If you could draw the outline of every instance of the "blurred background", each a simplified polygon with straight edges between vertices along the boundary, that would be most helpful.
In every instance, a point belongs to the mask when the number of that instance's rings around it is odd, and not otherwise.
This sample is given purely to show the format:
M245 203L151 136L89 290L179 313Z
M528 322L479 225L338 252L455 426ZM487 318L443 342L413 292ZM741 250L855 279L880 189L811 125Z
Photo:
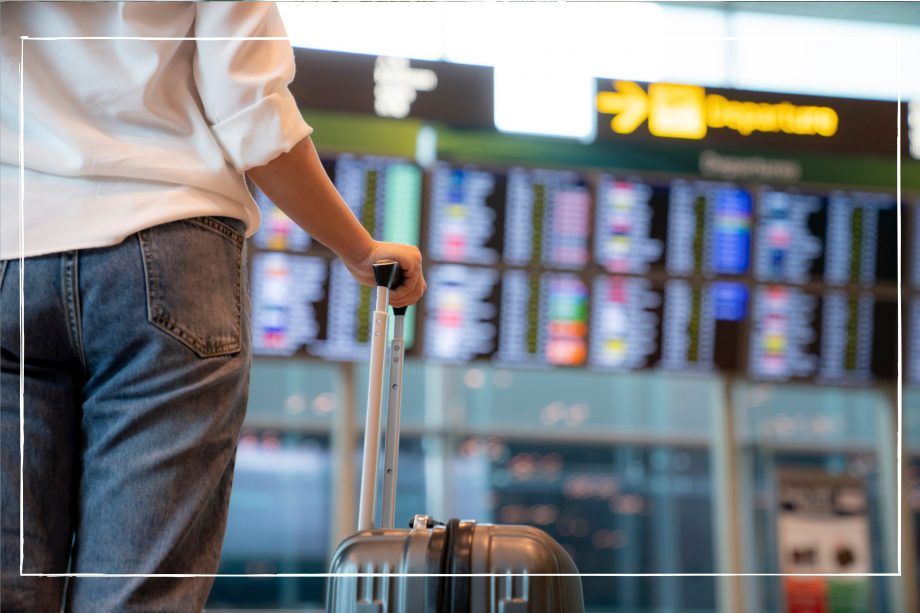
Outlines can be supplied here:
M584 578L589 611L919 611L920 467L920 9L915 3L783 3L385 4L279 3L298 61L293 91L338 191L376 238L418 244L425 255L429 294L411 313L397 508L399 523L416 513L539 526L561 542L584 573L690 573L698 576ZM335 259L254 190L264 221L249 246L255 351L248 418L240 444L221 573L325 573L335 544L354 529L367 379L369 291L358 288ZM219 578L208 610L322 610L325 579ZM841 573L853 577L713 577L707 573Z

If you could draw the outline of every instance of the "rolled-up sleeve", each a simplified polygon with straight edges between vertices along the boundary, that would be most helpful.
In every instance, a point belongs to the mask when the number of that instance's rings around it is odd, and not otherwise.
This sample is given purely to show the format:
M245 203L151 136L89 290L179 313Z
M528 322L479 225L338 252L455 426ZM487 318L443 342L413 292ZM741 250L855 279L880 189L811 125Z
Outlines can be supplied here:
M267 163L288 150L312 132L312 128L306 124L288 87L294 76L294 56L288 40L241 40L240 37L285 37L286 33L276 6L272 3L248 2L196 2L195 34L197 38L194 75L206 118L216 139L235 168L242 172Z

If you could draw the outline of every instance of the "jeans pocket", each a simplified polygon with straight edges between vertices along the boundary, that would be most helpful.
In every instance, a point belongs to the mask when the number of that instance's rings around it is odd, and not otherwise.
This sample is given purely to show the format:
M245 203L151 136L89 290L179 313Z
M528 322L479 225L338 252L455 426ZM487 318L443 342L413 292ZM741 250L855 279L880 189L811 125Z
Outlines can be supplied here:
M138 235L143 257L146 281L148 321L162 331L184 344L202 358L234 354L241 350L241 322L242 312L241 277L244 235L233 226L240 222L211 217L200 217L168 223L140 231Z

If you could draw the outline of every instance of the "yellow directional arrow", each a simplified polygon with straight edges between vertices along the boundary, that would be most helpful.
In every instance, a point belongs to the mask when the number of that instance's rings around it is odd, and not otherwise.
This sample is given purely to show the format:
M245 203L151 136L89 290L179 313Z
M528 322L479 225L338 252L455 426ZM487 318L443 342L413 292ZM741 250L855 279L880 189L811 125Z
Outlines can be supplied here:
M626 134L633 132L646 118L648 114L648 98L646 93L638 83L628 81L614 81L616 92L598 92L596 104L598 112L617 115L611 121L611 128L615 133Z

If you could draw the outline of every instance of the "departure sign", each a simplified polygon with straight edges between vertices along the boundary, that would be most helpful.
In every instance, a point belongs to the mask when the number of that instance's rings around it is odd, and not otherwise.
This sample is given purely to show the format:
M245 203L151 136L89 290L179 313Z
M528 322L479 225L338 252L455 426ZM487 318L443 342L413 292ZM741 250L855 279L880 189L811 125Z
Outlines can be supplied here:
M597 185L596 210L596 221L594 229L594 246L595 260L611 273L646 274L652 266L663 260L667 219L668 193L666 188L658 186L654 187L634 180L621 180L609 175L600 175Z
M825 97L781 93L712 88L689 84L659 83L646 84L623 80L596 79L596 134L600 139L621 141L680 139L712 146L732 146L749 148L805 149L891 156L899 125L898 106L895 102ZM901 112L901 131L908 133L906 104ZM908 139L902 139L902 155L909 155Z
M496 358L499 362L512 365L543 365L576 366L586 363L587 350L588 285L576 275L567 273L543 273L512 270L504 273L502 285L498 352Z
M470 167L457 168L441 163L433 170L428 231L428 251L435 261L491 265L498 262L500 254L500 222L499 215L503 212L506 183L504 175Z
M253 349L256 354L288 356L303 350L317 338L320 326L317 317L316 306L322 299L327 273L326 262L322 258L290 255L281 253L258 253L253 257Z
M668 219L667 269L669 273L676 275L703 274L707 276L717 274L742 275L748 270L750 254L750 242L752 207L751 197L748 192L729 184L681 181L671 183Z
M820 196L764 188L758 195L757 203L754 266L755 275L758 280L785 282L800 284L807 282L820 274L822 264L824 226L826 222L825 202Z
M424 354L427 359L450 362L465 362L479 358L487 358L495 352L498 329L498 291L499 273L491 269L451 264L431 266L426 272L428 287L425 299Z
M579 174L569 171L514 168L508 172L504 243L504 259L507 264L518 266L541 266L565 269L581 269L589 260L590 195L586 180Z

